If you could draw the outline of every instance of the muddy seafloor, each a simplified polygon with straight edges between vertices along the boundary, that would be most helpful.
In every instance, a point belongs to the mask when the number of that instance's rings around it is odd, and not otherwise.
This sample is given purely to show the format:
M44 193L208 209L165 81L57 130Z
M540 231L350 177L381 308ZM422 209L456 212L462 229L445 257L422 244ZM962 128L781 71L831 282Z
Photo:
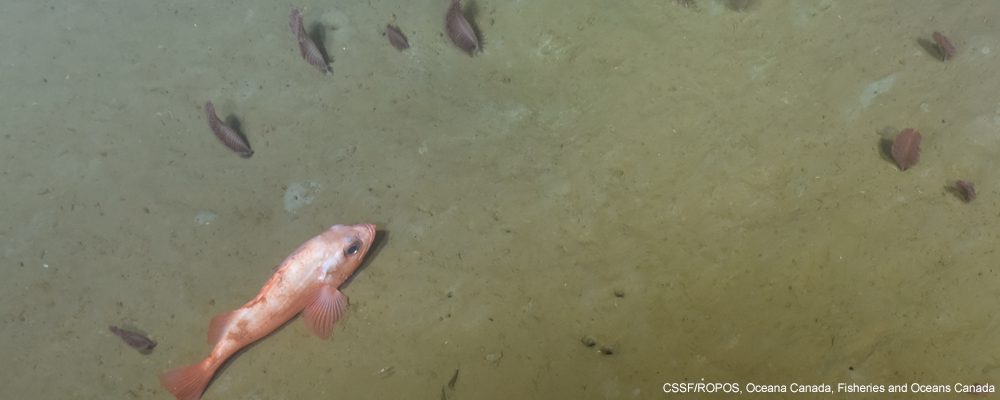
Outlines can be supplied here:
M941 384L998 382L1000 351L994 313L1000 286L994 255L998 240L1000 113L996 23L1000 2L756 1L744 12L707 0L687 8L670 1L475 1L468 10L483 37L483 52L469 58L442 34L446 1L300 2L307 26L322 37L335 73L327 78L301 59L287 24L290 4L252 0L237 4L101 2L10 3L0 19L2 155L0 322L4 339L0 355L10 366L0 379L0 397L45 399L172 398L158 384L159 373L205 357L208 320L251 299L277 263L302 242L334 223L377 222L385 240L347 287L352 309L329 341L317 340L296 320L235 358L206 390L205 399L353 399L668 398L661 386L669 382L734 382L745 391L748 384ZM223 118L237 117L256 154L243 160L214 139L200 110L210 100ZM901 173L879 144L885 134L909 127L923 133L921 161ZM110 324L142 330L159 343L151 355L140 355L107 330ZM933 31L942 31L958 48L954 59L942 63L930 42ZM381 34L387 22L398 23L413 47L398 53ZM966 205L945 187L957 178L975 182L979 198Z

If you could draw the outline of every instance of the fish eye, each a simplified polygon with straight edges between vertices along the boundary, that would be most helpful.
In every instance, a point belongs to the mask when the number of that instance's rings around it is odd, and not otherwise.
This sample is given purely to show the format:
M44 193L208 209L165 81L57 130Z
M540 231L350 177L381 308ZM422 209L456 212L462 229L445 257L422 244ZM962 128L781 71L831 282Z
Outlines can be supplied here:
M356 254L357 254L360 249L361 245L361 241L355 240L344 250L344 254L347 256L352 256Z

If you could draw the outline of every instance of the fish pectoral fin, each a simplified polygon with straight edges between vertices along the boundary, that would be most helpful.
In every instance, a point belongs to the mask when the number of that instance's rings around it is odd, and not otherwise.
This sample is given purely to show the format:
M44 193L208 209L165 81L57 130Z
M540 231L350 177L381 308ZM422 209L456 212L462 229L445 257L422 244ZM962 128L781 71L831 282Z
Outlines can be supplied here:
M210 323L208 333L208 343L214 347L215 345L223 336L232 319L236 317L236 312L240 310L235 310L229 312L221 313L212 318Z
M310 331L322 339L327 339L331 334L333 329L334 323L344 315L347 309L348 304L348 300L346 296L336 288L330 285L324 285L318 290L314 299L302 312L303 319Z

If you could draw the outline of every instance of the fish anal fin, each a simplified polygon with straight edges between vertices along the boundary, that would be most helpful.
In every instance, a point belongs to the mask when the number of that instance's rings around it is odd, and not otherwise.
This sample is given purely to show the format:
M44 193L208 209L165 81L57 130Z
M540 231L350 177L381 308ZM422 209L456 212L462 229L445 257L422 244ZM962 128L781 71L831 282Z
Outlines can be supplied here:
M340 319L346 312L348 305L348 300L346 296L336 288L330 285L325 285L318 289L313 301L303 309L302 316L305 323L311 332L322 339L326 339L332 334L334 323Z
M216 315L210 322L208 333L208 341L210 345L214 347L222 338L226 331L226 329L237 315L237 310L227 312Z

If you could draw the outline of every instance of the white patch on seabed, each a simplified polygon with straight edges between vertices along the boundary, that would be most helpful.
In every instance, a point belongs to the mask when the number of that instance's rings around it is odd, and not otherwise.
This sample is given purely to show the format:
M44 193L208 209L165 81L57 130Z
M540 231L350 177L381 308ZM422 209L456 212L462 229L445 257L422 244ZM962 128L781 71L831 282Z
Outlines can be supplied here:
M311 181L300 182L289 184L284 195L284 209L288 212L294 212L313 202L320 188L318 183Z
M241 79L238 83L238 95L241 100L246 100L254 96L257 92L260 86L257 80L251 79Z
M859 103L862 109L869 107L872 103L875 97L889 91L893 85L895 80L895 74L890 74L890 75L871 83L865 87L862 93L859 97Z
M551 58L555 60L560 60L564 59L567 53L567 49L570 43L566 40L559 36L554 36L549 32L544 34L540 37L539 42L534 52L534 55L540 58Z
M851 107L846 113L852 117L857 116L861 111L871 106L876 97L889 91L892 87L896 78L895 74L891 74L867 85L862 91L858 98L858 107Z
M993 117L992 118L993 124L997 126L998 127L1000 127L1000 103L995 104L995 112Z
M775 57L759 57L759 62L750 66L749 71L749 75L752 80L757 80L764 76L765 71L772 65L775 60Z
M199 211L194 218L194 222L198 225L208 225L212 222L217 218L217 214L213 212L209 211Z

